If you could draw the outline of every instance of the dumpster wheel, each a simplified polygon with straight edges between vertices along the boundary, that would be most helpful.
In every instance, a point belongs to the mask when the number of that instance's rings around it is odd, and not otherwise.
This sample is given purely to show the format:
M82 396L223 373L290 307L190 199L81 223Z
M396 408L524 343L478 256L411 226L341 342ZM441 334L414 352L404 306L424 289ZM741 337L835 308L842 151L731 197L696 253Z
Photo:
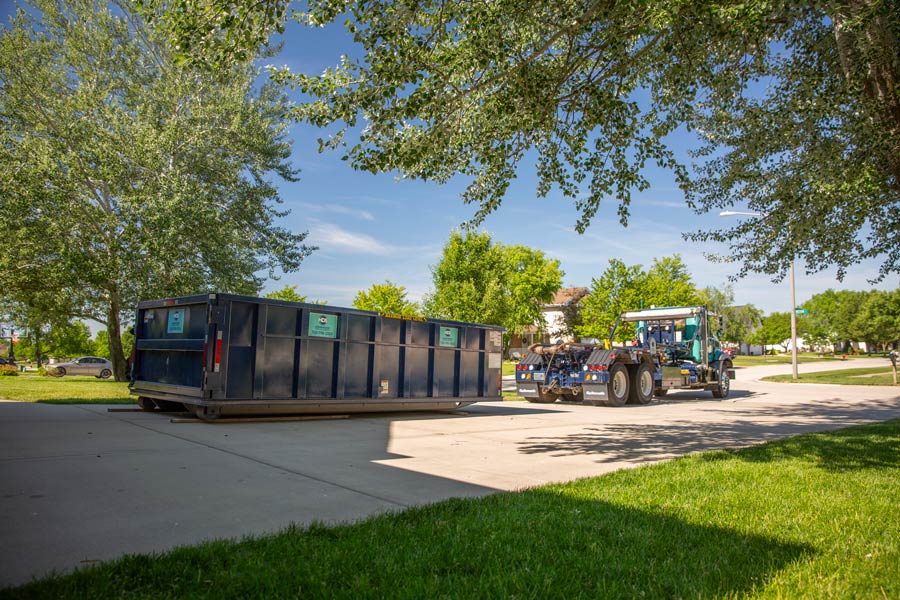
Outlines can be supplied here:
M157 410L156 403L150 398L142 396L138 396L137 403L140 408L145 411L153 411Z

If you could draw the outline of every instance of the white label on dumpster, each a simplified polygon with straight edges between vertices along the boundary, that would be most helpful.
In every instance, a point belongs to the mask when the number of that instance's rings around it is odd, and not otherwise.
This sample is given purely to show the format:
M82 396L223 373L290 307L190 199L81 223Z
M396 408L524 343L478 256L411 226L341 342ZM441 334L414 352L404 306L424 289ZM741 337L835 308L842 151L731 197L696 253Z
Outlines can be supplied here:
M381 379L380 382L379 394L382 396L386 396L389 395L389 379Z
M502 360L501 353L489 353L488 358L488 369L500 369L502 366Z
M502 342L502 335L500 331L492 330L489 333L489 342L492 347L497 347L501 346ZM492 366L488 368L493 368Z

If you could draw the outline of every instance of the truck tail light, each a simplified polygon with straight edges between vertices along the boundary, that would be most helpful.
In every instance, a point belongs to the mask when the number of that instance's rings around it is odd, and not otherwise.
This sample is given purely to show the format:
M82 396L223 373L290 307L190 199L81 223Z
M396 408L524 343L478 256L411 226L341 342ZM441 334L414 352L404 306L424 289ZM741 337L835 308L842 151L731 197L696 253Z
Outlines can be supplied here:
M217 332L215 346L213 372L220 372L221 357L222 339L222 331Z

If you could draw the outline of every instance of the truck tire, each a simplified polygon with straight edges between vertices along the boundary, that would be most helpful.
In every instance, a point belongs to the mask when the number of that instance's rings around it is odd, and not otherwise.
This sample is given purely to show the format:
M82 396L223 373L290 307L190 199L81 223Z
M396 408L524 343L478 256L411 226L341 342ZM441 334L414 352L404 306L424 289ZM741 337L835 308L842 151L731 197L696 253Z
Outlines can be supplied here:
M607 385L607 399L592 401L595 406L606 406L617 407L622 406L627 402L629 395L629 379L628 372L624 364L620 363L615 363L609 367L609 382Z
M650 363L642 362L630 370L631 379L630 384L630 392L628 398L629 404L646 405L652 400L655 387L652 368Z
M730 390L730 378L729 380L727 365L721 365L717 373L717 379L716 386L712 390L712 394L714 398L723 399L728 397Z
M558 397L556 393L552 392L544 392L538 385L538 397L531 397L527 398L528 401L534 403L547 403L547 404L556 402Z

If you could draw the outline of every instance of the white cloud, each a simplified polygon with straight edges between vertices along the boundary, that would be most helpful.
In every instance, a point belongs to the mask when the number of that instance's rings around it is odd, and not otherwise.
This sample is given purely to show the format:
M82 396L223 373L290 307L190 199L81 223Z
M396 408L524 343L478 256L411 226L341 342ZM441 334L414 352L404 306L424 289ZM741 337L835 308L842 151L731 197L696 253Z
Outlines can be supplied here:
M369 254L384 255L392 253L395 249L388 245L367 234L352 232L333 224L311 219L308 243L318 246L325 253L332 251Z
M306 211L319 212L335 213L348 216L367 221L374 221L375 217L371 212L339 204L317 204L301 201L290 201L289 204L294 207L297 207Z

